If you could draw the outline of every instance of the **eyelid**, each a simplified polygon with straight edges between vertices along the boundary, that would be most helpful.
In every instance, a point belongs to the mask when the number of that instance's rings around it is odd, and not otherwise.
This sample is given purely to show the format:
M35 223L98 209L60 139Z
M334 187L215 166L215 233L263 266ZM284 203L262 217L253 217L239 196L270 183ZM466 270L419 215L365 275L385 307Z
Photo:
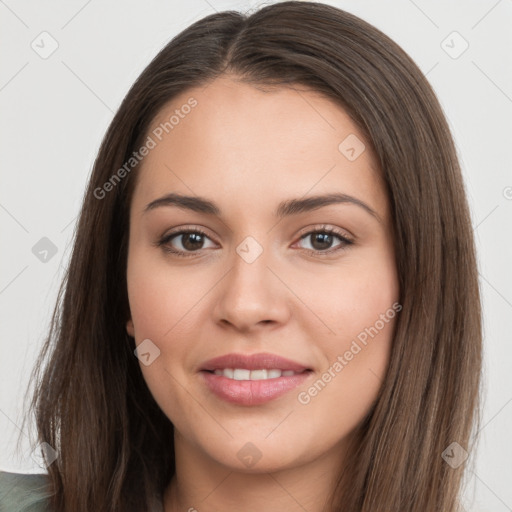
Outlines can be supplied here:
M355 237L348 232L348 231L329 224L316 224L318 225L309 226L300 230L298 235L301 240L305 235L308 235L317 232L322 232L326 231L336 235L342 238L351 242L355 242Z
M168 240L174 236L186 233L194 232L199 233L203 235L218 244L214 237L211 236L207 230L207 229L199 225L184 225L172 229L160 237L160 240Z

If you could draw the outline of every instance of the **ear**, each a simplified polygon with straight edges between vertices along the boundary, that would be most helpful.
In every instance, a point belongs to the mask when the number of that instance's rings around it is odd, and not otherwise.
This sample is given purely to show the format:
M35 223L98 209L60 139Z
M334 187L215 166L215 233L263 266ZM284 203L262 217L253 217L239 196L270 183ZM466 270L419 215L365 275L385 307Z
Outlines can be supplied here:
M131 318L127 321L126 326L126 330L130 337L135 337L134 331L134 327L132 319Z

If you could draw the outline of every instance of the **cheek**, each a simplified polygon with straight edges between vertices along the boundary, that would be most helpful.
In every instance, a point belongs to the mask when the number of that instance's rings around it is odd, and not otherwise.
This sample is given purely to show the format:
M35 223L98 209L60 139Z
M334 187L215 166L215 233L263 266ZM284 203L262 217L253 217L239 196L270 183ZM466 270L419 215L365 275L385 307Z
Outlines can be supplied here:
M323 323L325 328L321 328L330 347L336 345L342 350L348 341L356 337L379 321L380 330L384 329L379 319L399 300L399 290L395 264L391 255L383 257L386 251L380 250L367 250L349 255L335 271L328 267L315 272L314 276L306 281L297 279L298 294Z
M154 254L147 254L143 251L134 251L129 260L127 273L128 295L132 319L135 327L135 337L137 341L148 338L162 341L172 335L176 325L186 325L193 313L194 306L198 303L208 290L208 276L202 274L194 273L193 279L178 266L169 265L165 260L165 256L156 258Z
M324 329L325 335L316 337L324 364L315 382L299 398L299 402L310 409L311 416L337 425L343 430L349 431L366 415L379 392L389 361L396 318L400 310L398 281L392 253L380 250L357 253L357 258L347 258L346 263L338 272L318 276L313 287L309 288L309 302L330 330ZM390 254L384 259L382 254Z
M170 265L163 259L135 247L128 260L127 277L129 304L134 328L135 339L138 345L144 340L149 339L158 347L159 355L147 366L140 361L140 367L145 380L155 400L173 422L172 411L182 410L190 405L183 398L183 390L178 383L185 382L188 372L193 370L193 361L197 361L196 347L191 346L191 340L199 340L199 326L206 322L203 307L205 295L213 285L212 276L195 272L193 278L177 266Z
M179 384L184 381L184 366L190 348L186 331L191 328L190 322L194 312L193 307L197 300L190 282L184 282L183 274L179 275L175 269L141 258L134 254L129 262L127 275L130 309L135 332L135 339L138 345L144 340L149 339L159 350L158 356L147 365L139 362L143 377L153 397L161 409L175 425L179 425L179 417L175 417L175 412L187 409L187 404L183 397L183 391Z
M385 320L378 319L370 325L360 328L365 323L358 319L351 319L346 330L330 341L324 340L323 349L326 359L326 364L318 374L316 380L297 397L304 411L313 431L317 429L326 435L325 443L334 442L337 436L345 435L354 430L371 409L381 388L388 365L392 346L393 333L396 320L396 310L391 306L384 315ZM324 430L327 423L331 427L328 433Z

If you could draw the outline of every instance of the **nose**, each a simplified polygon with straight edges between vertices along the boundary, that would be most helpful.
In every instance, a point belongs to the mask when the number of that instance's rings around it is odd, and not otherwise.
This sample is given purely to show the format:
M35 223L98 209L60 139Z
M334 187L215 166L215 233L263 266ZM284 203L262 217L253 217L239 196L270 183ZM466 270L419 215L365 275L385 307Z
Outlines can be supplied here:
M269 259L265 250L255 261L249 262L245 260L235 252L231 260L232 267L216 288L215 304L213 311L216 323L225 327L230 327L242 332L248 332L281 325L287 322L290 316L292 298L281 281L276 277L277 271L268 267Z

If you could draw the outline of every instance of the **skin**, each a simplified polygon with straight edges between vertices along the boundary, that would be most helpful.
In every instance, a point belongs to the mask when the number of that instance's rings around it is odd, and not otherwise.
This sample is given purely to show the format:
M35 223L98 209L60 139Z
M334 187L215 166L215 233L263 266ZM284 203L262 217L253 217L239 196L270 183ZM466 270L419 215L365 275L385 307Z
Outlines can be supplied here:
M191 97L199 102L142 161L131 206L127 278L131 317L126 326L137 345L148 338L160 349L160 356L147 366L140 364L145 380L157 403L174 425L177 473L165 491L165 512L195 508L201 512L239 510L242 503L245 511L320 511L344 462L344 453L352 432L374 405L388 364L395 318L389 321L308 404L299 403L298 394L307 389L350 348L352 341L398 301L399 293L388 198L369 144L358 158L350 162L337 146L351 133L364 142L364 137L342 108L315 92L302 88L279 88L266 92L225 75L204 88L192 89L174 99L157 115L148 134ZM232 352L248 354L270 352L297 361L314 370L303 385L261 406L242 406L226 402L210 392L198 374L199 366L209 359ZM376 217L356 204L339 203L278 219L273 213L280 201L337 192L352 195L375 211ZM171 192L206 198L218 204L220 215L192 211L171 204L144 211L149 203ZM207 233L195 253L182 235L166 242L167 247L188 251L189 257L178 257L156 244L164 236L179 227L200 228ZM347 246L335 235L326 247L342 249L325 255L313 235L301 240L301 235L321 227L333 228L354 242ZM249 264L235 250L248 235L256 239L264 252ZM249 468L236 455L248 441L255 445L262 457Z

